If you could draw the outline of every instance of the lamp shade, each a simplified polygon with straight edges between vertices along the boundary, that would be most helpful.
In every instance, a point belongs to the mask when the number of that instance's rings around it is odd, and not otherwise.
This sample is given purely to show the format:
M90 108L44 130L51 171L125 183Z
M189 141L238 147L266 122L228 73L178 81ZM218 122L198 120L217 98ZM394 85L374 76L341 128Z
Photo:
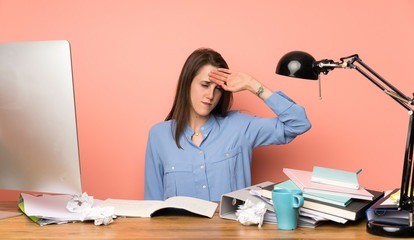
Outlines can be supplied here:
M315 71L313 65L314 67L315 59L311 55L305 52L299 51L293 51L284 55L280 60L278 64L276 69L276 73L282 75L291 77L307 79L312 80L318 80L318 72Z

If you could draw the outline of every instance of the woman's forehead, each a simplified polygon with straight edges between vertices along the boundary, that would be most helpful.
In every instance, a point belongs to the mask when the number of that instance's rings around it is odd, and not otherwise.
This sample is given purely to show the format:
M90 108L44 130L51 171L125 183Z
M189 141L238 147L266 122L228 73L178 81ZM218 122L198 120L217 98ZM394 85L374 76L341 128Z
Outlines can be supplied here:
M203 77L207 76L207 78L206 80L210 81L208 79L208 73L212 71L213 70L217 69L218 68L211 65L207 64L209 65L204 65L204 66L200 68L195 77L195 78L199 77Z

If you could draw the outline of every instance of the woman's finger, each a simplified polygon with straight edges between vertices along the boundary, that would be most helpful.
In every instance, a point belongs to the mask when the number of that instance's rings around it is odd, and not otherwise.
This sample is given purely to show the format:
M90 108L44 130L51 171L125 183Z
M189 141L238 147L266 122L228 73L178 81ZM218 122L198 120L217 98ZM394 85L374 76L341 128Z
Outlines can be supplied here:
M212 78L216 79L217 80L225 82L227 79L227 74L224 74L216 71L212 71L209 73L209 77Z
M231 74L231 70L230 69L222 68L218 68L217 71L227 74Z
M223 81L214 77L210 76L209 79L211 81L217 84L218 85L226 85L225 81Z

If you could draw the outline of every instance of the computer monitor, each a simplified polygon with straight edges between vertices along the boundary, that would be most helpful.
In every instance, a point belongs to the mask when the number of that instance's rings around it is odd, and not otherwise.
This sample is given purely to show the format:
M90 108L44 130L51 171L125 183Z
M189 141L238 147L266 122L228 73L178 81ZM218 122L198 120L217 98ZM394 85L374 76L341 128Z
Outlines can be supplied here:
M72 72L70 45L68 41L40 41L30 42L0 43L0 189L63 194L77 194L82 193L78 141Z

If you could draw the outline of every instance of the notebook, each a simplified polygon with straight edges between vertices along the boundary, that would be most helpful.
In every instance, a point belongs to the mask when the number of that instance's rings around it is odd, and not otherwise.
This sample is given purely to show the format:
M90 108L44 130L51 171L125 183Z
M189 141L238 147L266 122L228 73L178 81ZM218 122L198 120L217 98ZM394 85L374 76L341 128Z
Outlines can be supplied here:
M329 168L327 168L315 166L313 169L312 176L312 181L314 182L326 184L336 186L354 189L359 189L359 184L357 176L357 173L353 172L346 171Z

